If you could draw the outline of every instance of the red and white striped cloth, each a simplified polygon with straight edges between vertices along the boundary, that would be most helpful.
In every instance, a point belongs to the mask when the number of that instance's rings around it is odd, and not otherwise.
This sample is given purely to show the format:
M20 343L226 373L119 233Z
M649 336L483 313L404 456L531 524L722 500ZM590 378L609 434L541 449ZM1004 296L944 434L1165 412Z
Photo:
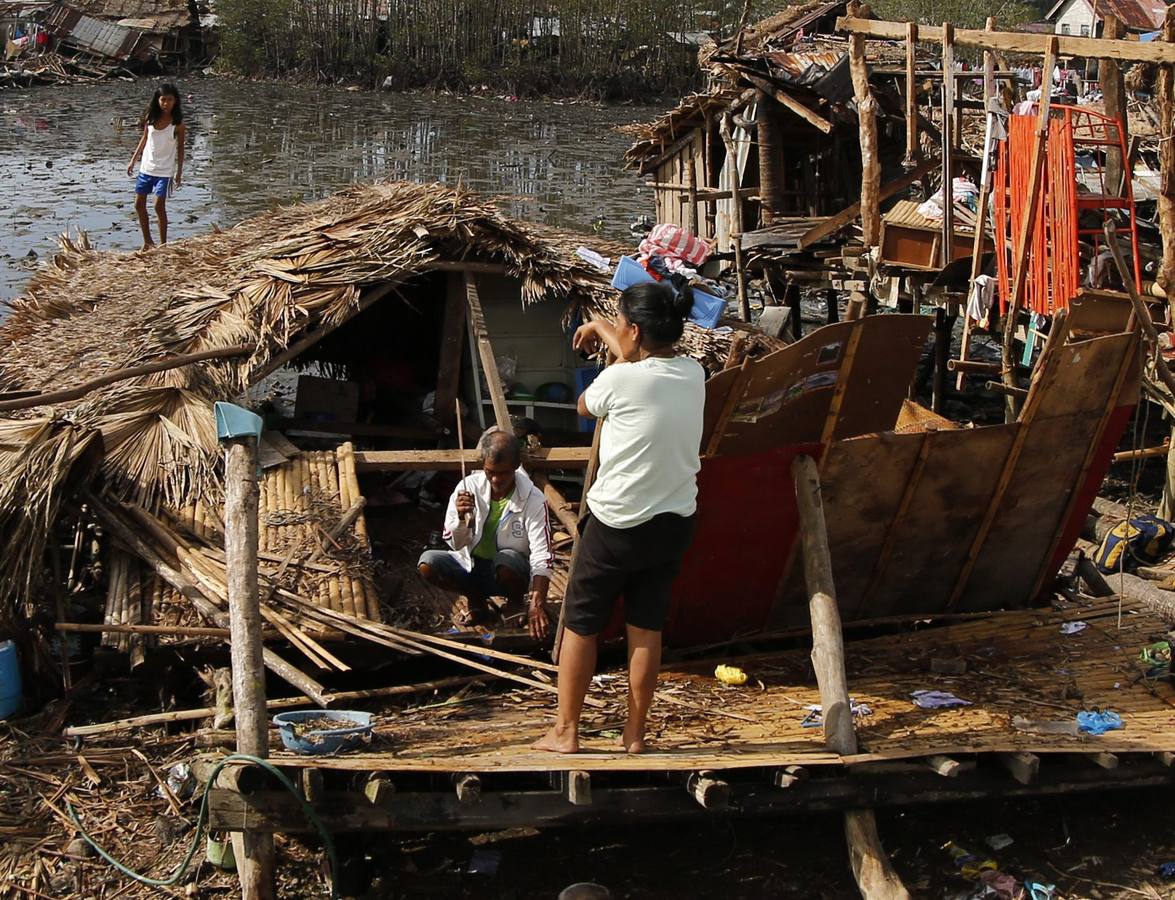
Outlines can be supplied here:
M655 226L639 246L641 254L646 256L657 255L673 259L679 259L695 267L701 265L708 258L711 248L706 242L675 224L663 223Z

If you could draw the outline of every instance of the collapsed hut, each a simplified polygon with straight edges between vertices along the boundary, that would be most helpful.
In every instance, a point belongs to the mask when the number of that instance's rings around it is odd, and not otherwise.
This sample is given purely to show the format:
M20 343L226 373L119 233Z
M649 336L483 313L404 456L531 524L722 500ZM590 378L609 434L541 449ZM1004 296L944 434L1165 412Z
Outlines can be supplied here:
M436 186L389 184L349 191L322 202L282 209L223 231L165 246L147 255L104 253L70 239L12 305L2 331L3 534L6 620L77 589L87 562L98 569L107 642L140 660L151 642L191 638L190 630L217 624L225 612L224 499L212 402L237 398L263 411L260 551L277 596L368 621L448 627L446 609L399 600L423 588L415 578L415 559L441 519L422 512L404 527L381 530L386 512L429 491L392 483L405 474L448 470L434 494L437 504L446 501L462 456L454 435L458 402L468 436L516 414L555 451L535 450L531 464L581 481L591 436L580 430L572 394L577 375L595 367L570 352L567 324L612 308L607 278L574 253L589 238L511 221L467 193ZM729 338L691 326L682 343L712 369L721 368ZM275 610L269 623L318 665L332 658ZM91 554L88 530L96 519L117 538ZM314 682L274 662L303 689L319 694ZM592 239L592 246L616 256L621 250ZM753 346L772 347L771 339L749 334ZM51 535L57 538L75 549L66 558ZM331 634L319 621L310 631Z

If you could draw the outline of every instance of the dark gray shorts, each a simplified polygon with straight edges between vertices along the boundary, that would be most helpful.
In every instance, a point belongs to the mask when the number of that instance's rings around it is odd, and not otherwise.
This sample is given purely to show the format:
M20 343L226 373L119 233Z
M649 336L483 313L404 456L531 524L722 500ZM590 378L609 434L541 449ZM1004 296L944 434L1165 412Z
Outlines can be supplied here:
M583 524L574 567L565 597L565 626L583 637L599 634L609 623L616 600L623 595L626 624L655 632L663 629L669 615L672 584L680 569L682 559L693 538L694 516L687 517L665 512L640 525L625 529L611 528L589 514Z

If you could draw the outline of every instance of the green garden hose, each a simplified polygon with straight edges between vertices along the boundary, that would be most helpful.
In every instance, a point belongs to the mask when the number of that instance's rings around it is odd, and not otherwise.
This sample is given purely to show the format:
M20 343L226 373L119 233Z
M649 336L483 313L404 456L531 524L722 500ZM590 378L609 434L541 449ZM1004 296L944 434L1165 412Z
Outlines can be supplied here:
M266 760L247 754L236 753L225 757L215 766L207 780L199 809L195 832L189 847L178 868L167 879L154 879L136 872L114 858L87 833L69 801L65 803L67 814L83 839L105 860L125 875L141 883L155 887L165 887L177 884L188 870L197 850L207 822L207 810L209 790L222 769L230 762L246 762L260 766L269 772L292 794L297 797L307 818L315 827L322 838L330 863L332 900L338 900L338 891L335 882L339 873L336 850L328 830L310 805L296 789L287 776Z

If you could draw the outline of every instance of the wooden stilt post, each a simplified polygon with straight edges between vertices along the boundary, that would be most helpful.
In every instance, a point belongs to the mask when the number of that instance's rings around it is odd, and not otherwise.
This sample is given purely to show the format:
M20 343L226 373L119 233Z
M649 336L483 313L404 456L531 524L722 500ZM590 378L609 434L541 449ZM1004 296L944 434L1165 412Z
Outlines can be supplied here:
M1156 92L1159 106L1159 132L1161 140L1159 150L1160 172L1160 187L1158 199L1158 214L1162 246L1162 263L1158 280L1165 290L1169 307L1169 319L1175 312L1175 140L1172 136L1175 105L1175 66L1161 66L1157 78ZM1169 6L1166 12L1162 40L1167 43L1175 43L1175 6Z
M953 260L954 242L954 220L953 197L955 131L954 124L955 114L954 41L954 29L952 23L944 23L942 49L942 126L941 130L942 144L942 207L943 211L940 265L944 267Z
M756 115L760 181L760 227L770 226L780 213L782 205L783 174L781 170L782 156L779 127L778 105L767 92L759 89L756 93Z
M695 235L699 234L698 213L698 201L697 174L693 144L687 148L687 154L685 160L687 191L687 226L690 232Z
M920 156L920 150L918 132L918 112L915 50L916 46L918 25L913 22L908 22L906 40L905 106L907 144L903 167L909 169L916 167Z
M790 311L790 318L794 339L798 341L802 336L802 324L801 289L797 282L789 280L785 292L786 304Z
M843 638L835 591L817 464L810 456L800 455L792 463L795 484L813 640L812 660L817 679L823 712L825 742L829 749L843 756L855 754L858 748L852 717L845 670ZM872 810L852 810L845 813L845 833L853 872L862 896L868 900L908 900L909 895L890 863L881 844Z
M870 89L864 35L852 35L849 40L849 62L859 125L859 137L862 169L860 202L863 242L867 248L878 246L880 230L880 163L878 154L876 117L877 105Z
M1121 69L1117 60L1105 58L1099 60L1098 70L1106 115L1119 121L1124 130L1127 124L1127 112L1125 87ZM1106 147L1105 184L1105 192L1112 196L1119 196L1123 188L1126 163L1116 143ZM1103 11L1103 39L1121 39L1127 35L1123 21L1107 11ZM1045 73L1042 83L1043 87L1049 74Z
M1014 344L1017 314L1024 301L1030 246L1043 189L1043 170L1045 161L1050 103L1051 73L1057 57L1058 42L1055 36L1048 41L1043 61L1041 98L1027 194L1028 204L1016 242L1013 246L1013 285L1004 323L1002 353L1002 381L1009 387L1016 387L1016 367ZM1005 420L1009 423L1016 420L1019 404L1017 396L1009 392L1005 397Z
M264 758L268 756L268 731L262 647L262 621L258 591L258 521L257 438L250 435L226 440L225 544L233 693L238 752ZM273 835L246 831L234 834L233 842L243 900L271 900L275 897Z
M750 310L742 248L743 216L741 185L738 168L738 159L731 128L731 116L728 112L723 114L720 120L720 135L727 153L727 164L731 173L732 197L732 213L731 222L733 229L731 240L734 250L735 268L738 304L742 321L750 322Z
M932 410L937 413L942 412L948 382L947 367L950 356L950 347L954 317L947 317L946 308L940 306L935 311L934 334L935 339L934 350L934 365L932 385Z

